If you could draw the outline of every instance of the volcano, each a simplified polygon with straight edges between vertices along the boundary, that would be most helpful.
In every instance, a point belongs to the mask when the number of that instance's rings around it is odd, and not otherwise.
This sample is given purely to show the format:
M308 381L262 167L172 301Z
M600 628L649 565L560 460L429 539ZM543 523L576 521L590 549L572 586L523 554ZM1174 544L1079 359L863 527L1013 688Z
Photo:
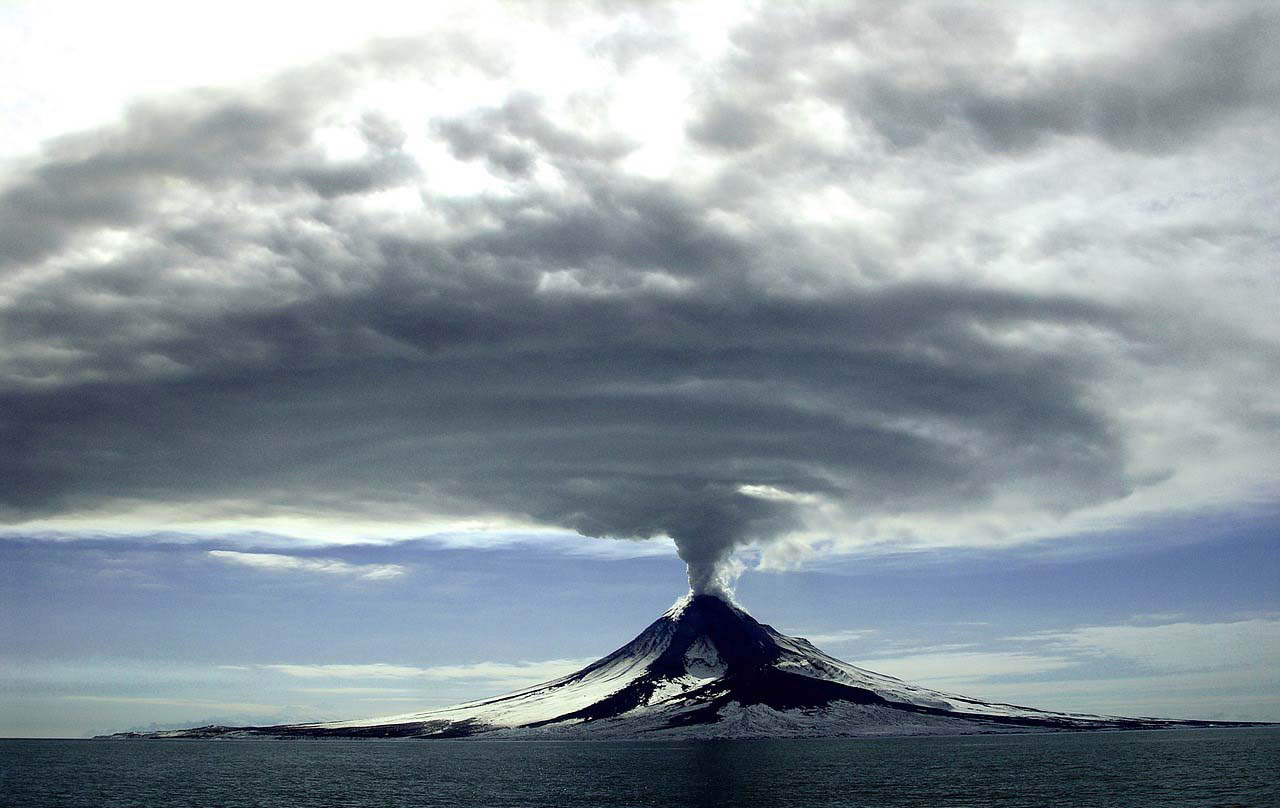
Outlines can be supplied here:
M113 737L178 738L245 737L575 739L845 737L901 735L1244 726L1241 722L1183 721L1052 712L937 692L854 666L826 654L804 638L785 636L719 596L687 595L628 644L573 674L509 694L429 711L361 720L254 727L211 726L149 733L122 733Z

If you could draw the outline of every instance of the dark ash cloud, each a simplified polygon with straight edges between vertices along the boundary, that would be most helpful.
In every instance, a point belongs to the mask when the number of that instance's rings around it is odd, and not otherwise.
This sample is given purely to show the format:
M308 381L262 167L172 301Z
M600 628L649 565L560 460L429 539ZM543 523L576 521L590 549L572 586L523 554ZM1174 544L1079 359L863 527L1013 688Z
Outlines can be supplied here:
M250 97L207 93L135 109L120 126L67 139L0 191L0 253L9 273L0 323L4 385L0 392L0 513L11 522L151 504L211 503L247 517L308 512L364 519L497 514L619 539L671 535L701 588L735 548L798 531L917 519L923 527L995 513L1060 516L1121 501L1172 473L1134 452L1146 440L1121 402L1135 368L1151 367L1151 379L1184 378L1188 353L1177 304L1071 281L1074 244L1106 233L1094 222L991 225L984 210L1011 217L1024 188L982 198L960 181L909 207L874 208L876 227L857 219L878 202L865 188L940 181L968 169L974 132L993 162L1049 146L1045 134L1087 133L1119 151L1187 148L1235 109L1267 109L1268 56L1249 33L1271 23L1255 15L1172 40L1143 71L1170 70L1156 87L1142 77L1107 80L1059 67L1015 90L978 83L979 65L922 78L883 70L843 72L813 45L908 36L883 8L828 25L803 14L743 27L724 63L707 72L684 129L695 154L718 164L712 180L637 176L623 164L643 142L603 125L581 126L533 89L515 89L503 103L430 118L420 133L459 162L484 168L494 184L462 194L433 186L433 166L412 153L413 121L370 110L349 117L363 156L331 159L317 138L368 68L341 61L323 67L327 91L302 92L295 75ZM846 145L816 144L798 121L803 101L836 106L883 136L882 153L850 134ZM862 205L844 226L798 210L797 198L829 185ZM960 123L956 154L936 149L905 168L895 152L948 134ZM968 12L970 42L1007 42L1001 22ZM1251 328L1239 318L1200 349L1224 357ZM1133 273L1134 241L1107 247L1120 279ZM1229 231L1264 240L1268 230L1205 223L1200 242ZM415 207L387 215L379 192L409 192ZM1148 110L1140 127L1120 119L1127 99ZM778 67L809 67L807 95ZM739 80L751 90L742 101L728 91ZM395 67L383 43L379 70Z

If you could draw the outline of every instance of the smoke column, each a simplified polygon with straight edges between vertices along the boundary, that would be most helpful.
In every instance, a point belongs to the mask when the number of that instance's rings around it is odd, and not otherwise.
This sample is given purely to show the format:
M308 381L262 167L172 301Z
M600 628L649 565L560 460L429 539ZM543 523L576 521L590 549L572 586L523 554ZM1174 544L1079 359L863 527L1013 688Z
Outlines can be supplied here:
M690 591L694 595L712 595L730 603L734 602L733 589L737 579L745 569L745 565L734 559L726 557L710 562L691 562L686 560Z
M794 525L797 514L794 504L747 495L738 490L729 491L708 486L702 493L701 499L686 504L667 527L667 533L675 542L679 557L686 563L690 590L693 595L710 594L733 603L733 585L745 567L732 558L734 551L753 542L773 539Z
M731 549L726 548L724 552L708 553L706 549L696 545L691 546L687 543L677 543L679 556L686 562L689 584L691 593L696 595L709 594L728 599L731 593L733 580L738 576L730 574L726 567L727 556Z

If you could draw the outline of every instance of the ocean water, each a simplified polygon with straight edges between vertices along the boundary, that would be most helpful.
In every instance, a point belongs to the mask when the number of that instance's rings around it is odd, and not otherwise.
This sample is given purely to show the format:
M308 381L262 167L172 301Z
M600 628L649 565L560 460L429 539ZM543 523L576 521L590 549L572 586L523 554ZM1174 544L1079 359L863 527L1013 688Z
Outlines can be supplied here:
M124 741L0 740L0 806L164 807L168 806L272 806L305 807L472 806L526 808L585 806L868 806L1125 807L1280 806L1280 728L853 740L641 742L596 743L445 741Z

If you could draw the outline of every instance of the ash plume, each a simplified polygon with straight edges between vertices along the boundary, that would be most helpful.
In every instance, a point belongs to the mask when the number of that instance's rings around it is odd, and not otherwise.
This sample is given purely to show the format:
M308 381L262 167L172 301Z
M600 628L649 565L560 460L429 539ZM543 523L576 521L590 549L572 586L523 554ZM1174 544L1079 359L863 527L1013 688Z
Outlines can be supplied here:
M1269 191L1237 187L1252 168L1242 155L1277 114L1275 15L1240 7L1166 36L1133 15L1125 52L1046 60L1032 71L994 71L974 54L1019 59L1014 22L974 7L963 26L863 7L751 15L732 31L733 50L703 65L696 50L677 51L698 77L673 137L681 150L667 169L604 100L523 84L516 55L456 37L376 46L247 89L193 92L135 105L116 123L63 139L8 172L0 189L0 459L0 516L10 522L157 512L156 525L220 516L249 520L310 513L340 524L492 516L616 539L673 538L695 592L723 592L734 551L800 533L838 552L873 542L995 540L1093 508L1138 509L1204 494L1230 500L1272 465L1277 448L1272 399L1280 374L1272 322ZM509 93L411 114L366 109L360 83L384 78L444 83L456 76L496 79ZM619 40L605 39L591 57L630 81ZM1200 198L1232 201L1231 215L1201 216ZM1123 187L1149 193L1104 206L1102 188ZM1191 194L1176 155L1207 172ZM1237 143L1230 160L1208 159L1206 143ZM938 57L914 71L898 68L921 51ZM339 153L327 149L336 128L354 145ZM440 165L476 181L459 190ZM787 123L779 109L828 123Z

